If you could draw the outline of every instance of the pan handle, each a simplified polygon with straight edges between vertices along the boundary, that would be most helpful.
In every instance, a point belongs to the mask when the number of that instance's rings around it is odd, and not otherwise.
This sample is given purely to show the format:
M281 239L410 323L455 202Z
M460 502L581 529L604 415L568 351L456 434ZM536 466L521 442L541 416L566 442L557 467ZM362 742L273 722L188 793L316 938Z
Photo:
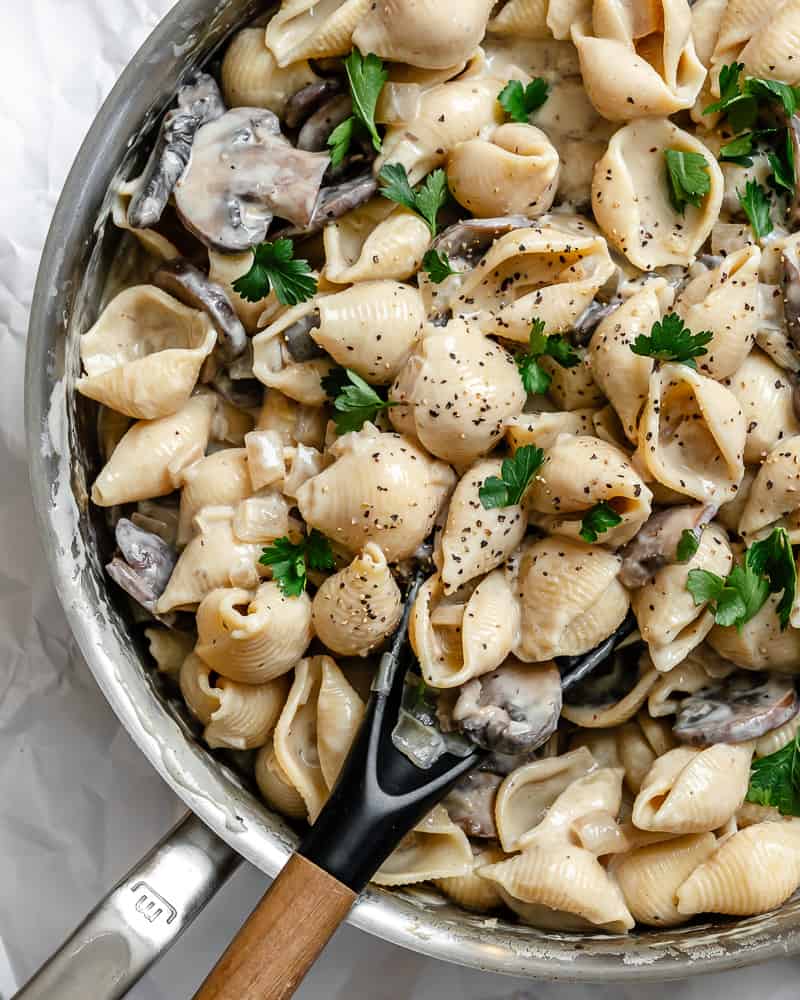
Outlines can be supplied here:
M168 950L242 861L240 856L192 814L188 813L138 864L133 867L87 917L71 936L16 995L15 1000L114 1000L124 996L158 958Z

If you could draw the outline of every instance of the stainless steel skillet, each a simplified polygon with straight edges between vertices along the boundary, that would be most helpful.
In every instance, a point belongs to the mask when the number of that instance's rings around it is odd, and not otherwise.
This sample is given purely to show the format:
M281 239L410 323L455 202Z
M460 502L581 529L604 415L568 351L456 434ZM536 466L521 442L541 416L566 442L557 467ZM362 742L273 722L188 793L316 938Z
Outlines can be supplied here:
M103 692L134 740L193 813L120 884L23 995L71 1000L120 996L174 940L242 857L274 876L288 858L298 835L253 797L244 778L196 743L190 727L158 686L102 571L111 540L103 522L89 508L86 492L98 466L92 412L72 392L78 371L77 338L95 319L109 274L120 271L125 244L109 221L109 188L116 174L127 176L153 137L153 128L184 74L212 58L230 32L266 8L255 0L180 0L134 58L97 117L65 186L44 252L32 308L27 362L26 413L33 493L43 541L58 592L76 638ZM388 891L370 888L362 895L349 917L355 926L421 953L478 968L520 976L595 981L661 980L732 968L800 951L800 901L794 899L778 912L760 917L617 937L558 934L469 915L425 890Z

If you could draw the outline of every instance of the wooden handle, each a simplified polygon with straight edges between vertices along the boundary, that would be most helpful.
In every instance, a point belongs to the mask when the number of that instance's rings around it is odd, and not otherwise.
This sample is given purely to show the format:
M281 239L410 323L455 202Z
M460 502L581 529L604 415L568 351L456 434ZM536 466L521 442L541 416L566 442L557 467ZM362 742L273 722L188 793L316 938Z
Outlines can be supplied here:
M346 917L356 898L354 892L304 857L294 854L256 908L195 996L194 1000L284 1000L294 995L296 989L337 928Z

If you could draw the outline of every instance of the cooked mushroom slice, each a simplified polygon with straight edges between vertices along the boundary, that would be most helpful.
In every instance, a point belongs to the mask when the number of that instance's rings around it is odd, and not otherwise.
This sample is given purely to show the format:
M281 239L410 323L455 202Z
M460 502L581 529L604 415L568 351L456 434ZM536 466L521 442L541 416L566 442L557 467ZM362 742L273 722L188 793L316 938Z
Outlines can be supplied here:
M369 172L338 184L322 188L320 193L310 222L304 226L296 226L282 230L275 236L310 236L321 232L328 223L342 216L368 201L377 191L377 181Z
M786 332L794 347L800 349L800 270L788 257L784 256L782 279L784 312Z
M497 791L503 779L500 775L484 771L474 771L459 780L443 801L445 807L451 820L469 836L479 838L497 838L497 833L494 815L494 807Z
M335 96L324 104L313 114L307 120L300 131L297 141L297 148L301 150L318 152L327 149L327 141L334 129L352 114L352 101L349 95L341 94Z
M586 707L600 707L615 704L625 697L636 684L640 675L639 664L641 655L645 647L642 641L632 641L608 653L590 673L585 674L580 681L564 687L564 704Z
M794 230L800 222L800 184L795 176L794 191L787 209L787 217L790 228ZM800 116L792 115L788 122L788 128L794 163L800 163Z
M795 716L800 708L792 678L775 674L755 674L738 672L689 696L680 703L673 732L681 742L697 746L703 746L718 743L738 743L756 739L784 724Z
M230 361L241 355L246 349L248 341L246 332L224 288L207 277L201 270L181 257L164 263L155 273L153 280L156 285L188 305L206 312L218 334L218 343L224 360Z
M120 552L106 567L108 574L120 587L149 612L154 613L156 604L166 587L177 561L177 552L157 535L137 527L130 519L122 518L116 524L115 537Z
M470 219L454 224L443 231L432 244L434 248L445 253L453 260L459 260L472 265L476 264L491 246L495 240L513 230L530 226L531 222L526 216L513 216L478 219Z
M278 216L302 228L308 226L314 213L323 176L329 163L328 155L297 150L281 133L279 119L267 109L237 108L199 129L195 137L189 165L175 188L176 207L184 225L209 247L224 252L242 252L263 241L274 217Z
M220 117L226 112L224 102L215 80L207 74L201 73L179 90L176 107L167 113L163 121L159 138L140 179L139 186L128 207L128 223L135 229L150 229L160 220L175 187L190 159L193 141L199 127Z
M574 323L572 333L572 341L578 346L586 346L590 341L595 330L600 323L623 304L623 300L618 297L606 303L594 300L583 312Z
M320 314L318 310L314 311L296 321L283 331L283 337L290 355L295 362L302 362L324 357L326 352L317 344L309 334L309 331L318 327L320 320Z
M716 514L716 507L701 505L681 505L655 513L645 523L637 534L621 551L623 561L619 577L622 583L629 588L643 587L658 570L677 561L677 549L684 531L691 531L697 538L703 526L711 521Z
M559 669L562 680L562 687L564 691L577 687L594 671L603 665L608 663L614 652L638 627L634 613L629 611L625 618L612 634L587 653L571 656L564 656L556 657L555 662Z
M263 401L264 393L264 384L253 378L232 378L230 374L223 370L216 374L210 384L223 398L237 408L246 410L260 407Z
M561 683L559 672L555 666L546 664L528 665L511 658L499 668L464 685L453 708L452 718L462 733L484 749L512 754L518 754L535 749L544 743L556 729L562 706Z
M284 121L288 128L297 128L308 119L332 97L341 93L343 85L342 81L336 77L332 77L309 84L298 91L289 99L284 110Z

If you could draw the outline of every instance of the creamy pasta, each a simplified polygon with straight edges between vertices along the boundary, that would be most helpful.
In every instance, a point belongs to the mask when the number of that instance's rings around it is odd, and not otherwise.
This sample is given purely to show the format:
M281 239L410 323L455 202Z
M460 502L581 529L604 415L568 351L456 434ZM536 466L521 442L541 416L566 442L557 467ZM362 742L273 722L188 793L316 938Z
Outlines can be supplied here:
M214 78L202 72L182 87L144 171L115 192L113 220L142 249L142 280L113 296L81 339L79 392L96 404L102 465L90 492L116 533L109 575L134 604L161 681L179 692L207 747L249 752L263 801L296 822L314 822L330 794L359 725L376 663L402 616L404 584L414 567L428 568L409 618L416 666L407 679L401 717L419 756L463 738L483 749L482 762L405 838L374 878L384 887L428 882L468 911L501 911L546 930L626 933L637 924L671 928L702 914L754 915L779 906L800 886L800 793L796 784L800 611L793 546L800 543L800 220L798 78L787 39L797 39L797 4L721 0L468 0L460 5L422 0L284 0L275 16L235 35Z

